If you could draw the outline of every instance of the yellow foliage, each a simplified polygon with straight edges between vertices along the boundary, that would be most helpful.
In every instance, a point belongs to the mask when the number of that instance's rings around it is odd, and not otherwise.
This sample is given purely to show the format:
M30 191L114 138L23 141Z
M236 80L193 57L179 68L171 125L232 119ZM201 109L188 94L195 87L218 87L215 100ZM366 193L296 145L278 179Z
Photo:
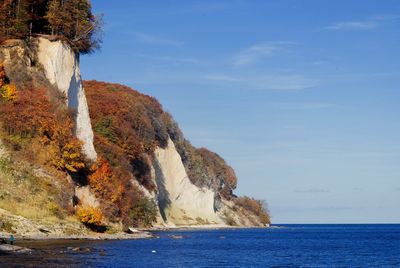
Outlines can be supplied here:
M76 214L79 220L83 223L89 225L98 226L102 225L103 216L101 211L100 209L89 206L87 207L79 207L76 212Z
M80 169L84 168L85 166L82 154L81 153L81 144L82 143L77 140L69 140L63 147L60 155L59 156L54 158L53 163L58 169L62 170L66 170L72 172L76 172Z
M12 84L6 84L1 87L1 95L4 101L11 102L15 102L17 99L17 93L16 86Z
M17 99L17 93L16 86L12 84L7 84L6 74L5 71L4 66L1 62L0 64L0 94L4 101L11 102L15 102Z

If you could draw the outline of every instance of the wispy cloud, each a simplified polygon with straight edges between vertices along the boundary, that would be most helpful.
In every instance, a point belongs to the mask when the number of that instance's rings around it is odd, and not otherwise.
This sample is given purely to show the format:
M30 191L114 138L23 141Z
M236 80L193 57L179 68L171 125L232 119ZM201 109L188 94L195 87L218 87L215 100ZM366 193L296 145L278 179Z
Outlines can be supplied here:
M315 188L312 188L308 189L304 189L294 190L295 193L329 193L330 191L325 189Z
M242 80L232 76L223 74L213 74L209 75L205 75L204 78L207 80L217 81L228 82L241 82Z
M276 41L274 42L268 42L256 44L242 50L237 53L233 58L233 65L240 66L252 64L257 62L267 57L275 56L279 52L288 51L288 46L294 43L288 42Z
M353 21L347 21L337 22L331 25L324 28L326 30L369 30L377 28L382 25L384 24L393 23L399 20L400 16L400 15L394 14L386 14L384 15L374 16L370 18L365 20Z
M234 83L238 87L242 89L274 90L300 90L314 87L318 85L318 81L308 78L303 75L297 74L256 74L246 75L242 74L238 75L214 74L209 74L204 76L204 79L214 82L227 83Z
M320 103L316 102L298 103L292 103L278 102L276 103L271 103L272 106L280 109L299 110L314 110L325 109L329 108L336 107L336 105L331 103Z
M396 187L395 190L396 191L400 191L400 187Z
M160 45L172 46L176 47L180 47L184 45L184 43L183 42L167 38L156 35L154 35L138 32L131 32L130 34L134 36L138 41L149 44Z
M376 28L378 25L378 23L374 21L349 21L347 22L339 22L325 28L327 30L368 30Z

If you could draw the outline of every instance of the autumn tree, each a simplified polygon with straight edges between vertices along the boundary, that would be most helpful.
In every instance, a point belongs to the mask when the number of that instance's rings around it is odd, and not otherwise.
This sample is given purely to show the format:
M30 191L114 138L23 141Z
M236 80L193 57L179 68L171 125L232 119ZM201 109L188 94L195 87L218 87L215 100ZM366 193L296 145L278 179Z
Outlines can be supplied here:
M70 45L73 50L78 53L89 53L99 48L101 41L99 34L101 26L101 16L94 16L91 10L91 4L89 0L3 0L0 4L0 42L9 39L26 39L34 34L49 35L54 39L59 39Z
M91 3L87 0L50 0L48 4L48 11L45 16L48 22L53 37L58 37L69 43L70 46L76 51L82 53L89 53L99 48L100 43L100 39L97 34L100 30L101 22L101 16L95 17L91 10Z
M79 220L84 224L93 229L95 229L99 228L102 224L103 219L103 215L100 209L89 206L85 207L80 206L77 210L76 214Z
M7 102L15 102L17 99L17 90L15 85L11 84L5 84L7 85L3 85L0 89L0 94L3 100Z
M26 37L29 33L29 23L28 8L27 1L19 0L4 0L0 7L0 30L1 28L0 41L9 38L22 38Z

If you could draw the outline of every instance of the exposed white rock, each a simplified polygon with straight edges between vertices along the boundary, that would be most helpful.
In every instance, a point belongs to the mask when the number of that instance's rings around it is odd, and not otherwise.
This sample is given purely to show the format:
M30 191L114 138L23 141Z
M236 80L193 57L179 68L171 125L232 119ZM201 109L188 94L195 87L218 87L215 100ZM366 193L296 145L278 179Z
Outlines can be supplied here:
M93 143L93 132L90 119L88 107L84 90L81 79L79 64L79 56L75 53L67 46L60 41L50 41L44 38L38 38L38 60L43 65L45 74L48 80L62 92L67 98L67 105L76 111L75 126L75 134L83 143L83 150L87 157L92 160L96 160L97 156Z
M158 202L161 213L165 221L178 225L193 224L215 224L222 223L221 219L214 210L214 192L210 189L202 189L192 184L187 175L180 156L176 150L173 140L169 139L168 145L165 149L159 148L155 149L153 165L155 170L155 175L158 191Z
M94 194L91 192L89 186L84 186L80 187L78 185L75 189L75 194L79 199L82 204L86 206L90 206L95 208L100 206L98 205L100 205Z

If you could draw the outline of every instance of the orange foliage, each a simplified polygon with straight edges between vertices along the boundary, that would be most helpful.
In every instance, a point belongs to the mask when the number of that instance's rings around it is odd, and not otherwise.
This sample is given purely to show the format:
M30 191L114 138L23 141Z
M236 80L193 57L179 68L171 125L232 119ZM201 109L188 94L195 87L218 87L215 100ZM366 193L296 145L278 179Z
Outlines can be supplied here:
M79 207L76 212L76 214L79 220L83 223L90 226L98 226L102 225L103 215L100 209L89 206L87 207Z
M43 150L48 152L46 161L61 170L75 172L84 167L83 157L81 154L81 143L77 141L73 134L73 123L68 111L51 104L45 89L28 89L18 92L19 98L14 102L3 103L0 107L0 117L3 128L10 137L9 141L12 143L13 147L24 149L24 147L39 143L43 146ZM20 139L30 141L27 145L19 143ZM17 141L11 137L18 137Z
M120 201L122 193L125 191L124 186L117 180L109 163L104 158L100 156L96 164L91 167L91 175L89 175L88 180L89 184L96 194L97 196L101 197L105 200L109 200L113 203Z
M155 190L154 182L151 180L149 164L145 156L143 155L152 153L157 146L165 146L168 136L167 131L162 122L164 113L160 104L154 98L142 94L125 86L94 81L85 81L85 88L87 96L92 123L95 135L95 146L97 151L108 159L113 167L123 170L123 174L129 174L132 170L136 179L149 190Z

